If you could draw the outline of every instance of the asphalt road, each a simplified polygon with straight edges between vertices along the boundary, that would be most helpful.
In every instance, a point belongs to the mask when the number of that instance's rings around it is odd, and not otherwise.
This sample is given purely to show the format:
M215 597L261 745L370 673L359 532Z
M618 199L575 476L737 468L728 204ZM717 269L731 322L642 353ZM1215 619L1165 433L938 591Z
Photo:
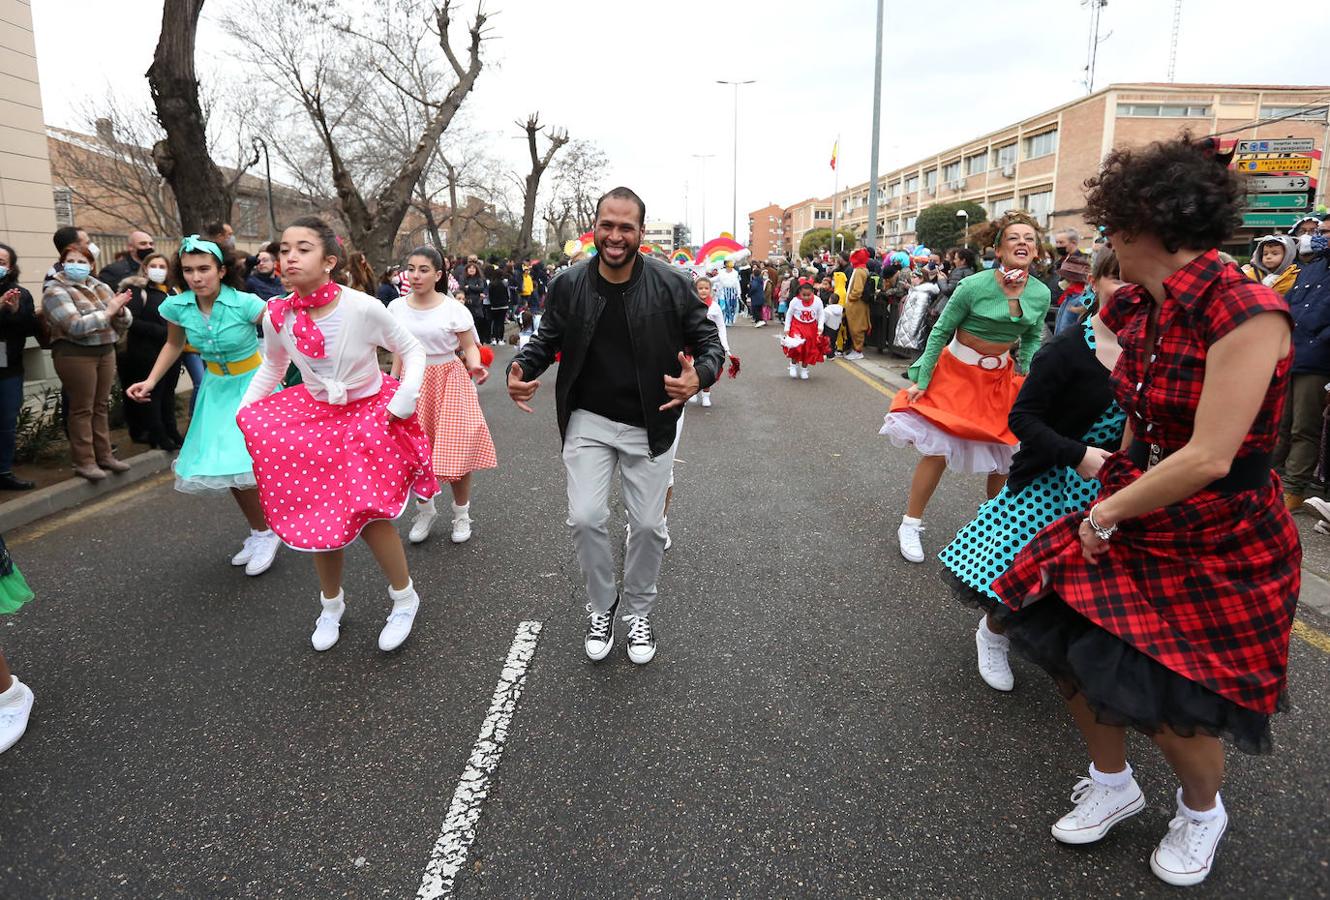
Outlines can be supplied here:
M649 667L632 667L620 647L601 665L584 660L578 572L568 533L550 374L530 417L511 406L497 379L481 392L502 461L476 480L473 542L453 547L442 534L408 552L424 604L411 639L397 654L380 654L375 641L389 604L384 584L363 546L349 556L342 642L320 655L307 642L319 606L310 562L286 550L268 574L251 580L227 564L245 530L232 503L177 495L164 478L6 538L39 597L19 615L0 619L0 645L38 698L27 736L0 759L0 898L416 897L521 622L542 623L520 701L501 708L507 741L474 824L453 897L1050 897L1174 895L1149 872L1147 859L1172 814L1174 779L1147 739L1133 738L1131 757L1150 806L1093 848L1065 848L1047 833L1087 763L1049 681L1018 660L1016 691L1000 696L975 673L972 613L941 587L935 562L911 567L898 556L894 536L914 458L876 435L888 399L838 362L817 367L810 382L789 381L772 330L733 329L744 373L717 388L715 407L688 409L658 615L659 655ZM1309 612L1292 648L1291 711L1276 720L1273 756L1232 755L1225 797L1232 822L1204 896L1330 897L1330 622ZM929 515L926 548L935 553L982 501L981 481L947 478Z

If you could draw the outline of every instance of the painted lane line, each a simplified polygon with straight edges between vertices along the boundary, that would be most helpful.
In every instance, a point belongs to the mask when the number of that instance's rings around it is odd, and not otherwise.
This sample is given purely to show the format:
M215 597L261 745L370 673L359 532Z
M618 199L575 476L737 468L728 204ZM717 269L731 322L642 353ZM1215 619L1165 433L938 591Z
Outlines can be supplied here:
M452 798L438 838L416 894L417 900L438 900L451 894L457 875L461 869L476 835L476 828L492 777L501 760L509 729L525 684L527 669L534 655L541 626L539 621L525 621L519 625L496 687L489 710Z
M864 372L852 363L843 359L838 358L834 361L843 369L875 390L889 397L894 397L897 391L886 386L876 379Z
M1316 628L1299 619L1295 619L1292 626L1292 633L1307 643L1324 653L1330 654L1330 636Z
M59 513L18 530L15 537L5 541L10 546L18 546L32 542L69 525L85 520L113 508L118 512L143 498L145 494L162 485L174 481L174 471L168 471L148 477L134 485L117 491L97 501Z

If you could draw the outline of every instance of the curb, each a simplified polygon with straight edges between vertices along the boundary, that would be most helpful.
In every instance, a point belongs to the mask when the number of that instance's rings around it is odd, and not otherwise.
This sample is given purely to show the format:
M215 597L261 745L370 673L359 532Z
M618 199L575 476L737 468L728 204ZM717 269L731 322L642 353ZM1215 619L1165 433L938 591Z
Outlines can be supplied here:
M172 461L171 455L162 450L150 450L124 460L132 467L128 471L118 474L112 473L108 479L96 483L75 477L23 495L0 505L0 534L7 533L46 517L81 505L87 502L104 497L169 468Z
M1302 584L1298 602L1299 609L1310 609L1330 621L1330 580L1303 566L1302 571ZM896 365L888 364L884 356L881 360L865 358L864 360L844 361L870 376L895 389L901 389L909 386L909 380L893 371L908 363L896 360Z

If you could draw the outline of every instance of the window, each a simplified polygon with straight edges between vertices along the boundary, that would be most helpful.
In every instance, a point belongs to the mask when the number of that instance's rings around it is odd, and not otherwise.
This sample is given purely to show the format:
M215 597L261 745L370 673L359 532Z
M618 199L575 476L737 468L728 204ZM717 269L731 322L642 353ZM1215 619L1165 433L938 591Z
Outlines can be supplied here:
M894 219L891 223L891 235L899 235L902 231L902 224L900 219Z
M967 175L975 175L984 173L987 169L987 164L988 154L984 152L967 157L965 161Z
M950 183L958 181L961 177L961 162L958 160L944 166L942 172L942 180L946 183Z
M1015 204L1014 197L1009 197L1002 199L994 200L990 202L990 219L996 219L1014 208Z
M1022 206L1044 227L1048 226L1053 203L1053 194L1051 188L1049 189L1027 194L1022 197Z
M1058 140L1058 129L1053 129L1024 139L1024 158L1028 160L1050 155L1056 151Z
M916 216L910 216L905 219L904 224L904 228L906 232L913 232L916 226L917 218Z
M925 173L924 180L926 189L931 191L936 190L938 178L938 171L935 169L931 169Z
M72 226L74 223L72 189L65 186L55 186L53 190L53 203L57 226Z
M993 149L993 167L1000 168L1015 164L1017 157L1017 151L1016 144L1013 143Z
M1260 111L1261 118L1292 118L1325 121L1330 113L1330 106L1321 106L1312 108L1280 105L1278 106L1261 106Z
M916 175L906 177L904 185L904 192L907 194L915 193L919 187L919 177Z
M1211 114L1210 107L1206 105L1118 103L1117 115L1121 117L1171 117L1194 118L1208 118Z
M236 199L236 206L238 214L236 225L238 234L246 236L257 236L259 232L259 213L260 205L257 199L249 197L241 197Z
M902 182L897 181L890 184L889 195L893 198L899 198L902 194Z

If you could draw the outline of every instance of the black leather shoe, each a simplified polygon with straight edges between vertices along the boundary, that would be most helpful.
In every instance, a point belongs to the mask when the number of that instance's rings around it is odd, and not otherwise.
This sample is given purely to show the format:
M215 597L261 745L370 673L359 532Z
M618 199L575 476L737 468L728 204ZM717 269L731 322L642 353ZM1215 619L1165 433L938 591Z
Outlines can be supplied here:
M19 491L31 490L36 486L34 482L18 478L11 473L0 474L0 490Z

